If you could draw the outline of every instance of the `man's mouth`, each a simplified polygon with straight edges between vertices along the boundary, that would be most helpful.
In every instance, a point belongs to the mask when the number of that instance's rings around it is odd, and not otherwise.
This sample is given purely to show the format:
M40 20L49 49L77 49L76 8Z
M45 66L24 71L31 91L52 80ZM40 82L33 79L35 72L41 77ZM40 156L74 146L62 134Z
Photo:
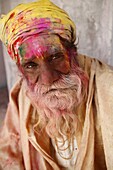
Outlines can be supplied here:
M60 89L51 89L43 93L44 95L47 94L51 93L52 92L58 91Z
M58 91L60 92L65 91L71 88L71 89L75 89L77 87L74 86L70 86L72 87L69 87L65 88L67 87L63 88L52 88L43 93L44 95L47 94L52 93Z

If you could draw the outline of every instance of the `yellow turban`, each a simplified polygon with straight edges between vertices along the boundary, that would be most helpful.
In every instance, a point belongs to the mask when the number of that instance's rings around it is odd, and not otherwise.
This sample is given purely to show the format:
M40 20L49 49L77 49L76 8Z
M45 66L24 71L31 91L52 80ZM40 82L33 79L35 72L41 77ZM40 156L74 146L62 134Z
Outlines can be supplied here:
M75 26L73 22L69 17L67 13L48 0L41 0L39 1L33 2L19 5L6 15L2 16L4 17L0 19L0 38L5 45L7 46L8 50L9 53L12 58L18 62L19 62L18 53L18 48L19 46L25 38L31 35L38 34L57 34L64 38L73 43L74 42L76 37L75 32Z

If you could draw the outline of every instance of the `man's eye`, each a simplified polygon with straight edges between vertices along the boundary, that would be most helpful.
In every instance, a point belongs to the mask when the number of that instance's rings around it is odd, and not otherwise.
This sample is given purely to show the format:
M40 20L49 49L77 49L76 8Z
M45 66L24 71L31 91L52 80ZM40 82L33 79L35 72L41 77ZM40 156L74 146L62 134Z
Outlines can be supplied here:
M65 56L61 53L62 54L56 54L50 57L49 60L50 62L58 59L59 61L59 59L63 59L64 57Z
M56 55L52 57L52 60L54 60L62 57L60 55Z
M29 62L25 64L24 63L24 68L28 70L37 68L38 66L38 64L34 62Z

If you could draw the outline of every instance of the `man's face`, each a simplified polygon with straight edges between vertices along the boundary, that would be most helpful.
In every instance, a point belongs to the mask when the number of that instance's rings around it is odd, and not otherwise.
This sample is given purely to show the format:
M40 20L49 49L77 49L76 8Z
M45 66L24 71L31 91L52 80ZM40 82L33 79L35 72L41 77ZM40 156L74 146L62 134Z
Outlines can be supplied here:
M74 61L73 63L72 57L67 54L72 54L71 52L66 50L66 48L62 44L58 36L54 35L44 35L42 36L33 36L25 40L23 44L19 48L19 52L21 64L19 67L22 72L24 77L25 87L26 93L30 99L33 106L35 106L38 111L39 116L42 121L43 125L40 125L44 128L46 127L47 132L50 137L57 136L61 136L61 130L62 128L65 132L66 135L70 130L70 133L74 133L73 130L76 126L75 122L76 116L75 111L78 106L81 102L87 91L87 84L88 80L85 74ZM71 61L71 66L69 65ZM69 126L71 123L71 127ZM27 80L27 85L26 83Z
M47 35L39 36L33 35L35 36L30 37L24 41L24 42L19 48L19 54L21 58L21 69L23 73L27 80L28 84L34 85L37 83L39 83L43 85L51 85L56 81L60 79L62 74L63 75L68 74L70 71L70 67L69 58L66 50L61 43L59 37L55 35Z

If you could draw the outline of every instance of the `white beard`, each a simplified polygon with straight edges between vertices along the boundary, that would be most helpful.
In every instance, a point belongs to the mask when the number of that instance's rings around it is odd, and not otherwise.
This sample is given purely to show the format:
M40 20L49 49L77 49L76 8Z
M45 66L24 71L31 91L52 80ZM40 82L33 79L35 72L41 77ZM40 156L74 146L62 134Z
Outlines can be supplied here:
M47 107L51 110L56 109L54 108L61 110L68 110L68 111L74 107L75 106L76 106L81 102L82 98L81 91L82 91L82 87L80 79L77 75L72 75L72 74L68 76L68 77L64 75L62 76L61 80L60 80L52 85L53 86L49 86L39 85L40 84L35 85L34 92L28 91L29 97L30 95L31 100L34 99L33 101L38 108L43 107L40 109Z
M33 90L31 90L28 86L27 93L28 97L30 98L33 105L37 108L39 115L39 119L41 120L37 122L41 123L41 121L43 121L43 125L47 132L50 137L56 137L61 136L61 132L62 133L66 135L70 132L71 135L74 135L77 127L77 122L78 122L76 114L76 109L79 104L80 104L87 92L87 88L82 86L84 85L83 84L80 77L73 70L70 74L61 76L61 79L54 83L50 86L46 86L38 84L38 83L35 85ZM86 79L88 78L84 76ZM84 72L83 73L85 76Z

